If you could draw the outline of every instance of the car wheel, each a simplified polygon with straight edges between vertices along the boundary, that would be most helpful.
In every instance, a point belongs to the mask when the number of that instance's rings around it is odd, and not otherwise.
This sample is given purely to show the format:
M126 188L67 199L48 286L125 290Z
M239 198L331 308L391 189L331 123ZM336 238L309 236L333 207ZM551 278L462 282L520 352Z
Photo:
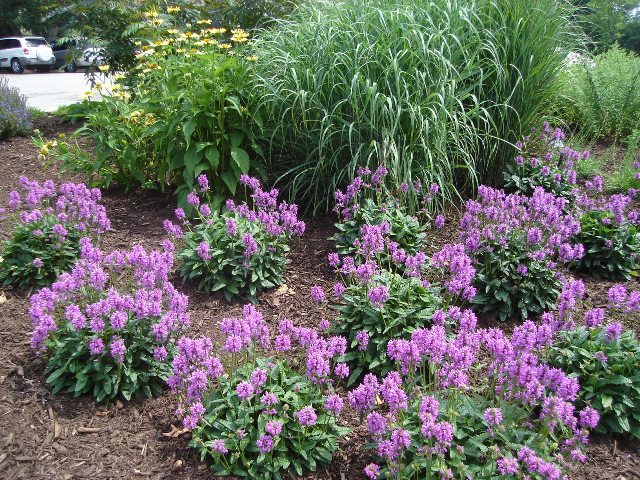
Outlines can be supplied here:
M72 73L76 72L78 67L77 66L75 62L74 62L65 66L64 69L65 72Z
M10 67L12 72L18 74L22 74L24 71L24 67L18 58L13 58L11 61Z

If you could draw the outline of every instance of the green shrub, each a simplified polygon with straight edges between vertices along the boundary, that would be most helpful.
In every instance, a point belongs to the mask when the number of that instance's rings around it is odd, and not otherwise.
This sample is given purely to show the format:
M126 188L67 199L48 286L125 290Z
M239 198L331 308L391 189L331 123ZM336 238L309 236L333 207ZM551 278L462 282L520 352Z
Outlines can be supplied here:
M585 250L585 255L574 264L577 268L602 277L613 279L623 278L628 280L637 274L638 259L640 255L640 233L637 226L639 221L638 212L633 209L634 196L629 195L616 194L611 196L592 200L585 196L579 199L577 214L581 225L579 233L574 237L574 241L583 245ZM595 182L601 191L602 181L599 177L595 177L593 182L587 182L590 187Z
M589 158L590 152L581 153L563 144L566 136L563 130L557 127L554 131L546 121L539 131L535 131L516 144L519 151L513 162L507 164L504 174L504 189L509 192L514 192L531 197L537 187L542 187L547 192L557 197L563 197L568 201L568 205L572 204L574 189L576 188L577 174L575 167L576 163L585 158Z
M178 355L174 361L173 374L168 383L178 395L180 404L176 413L182 417L184 427L192 430L191 444L200 454L202 459L209 459L213 475L272 480L300 476L330 462L338 447L338 438L349 432L335 423L345 402L333 392L332 384L340 377L331 375L338 365L346 343L344 338L334 337L327 339L319 336L316 330L294 327L291 321L280 321L280 335L275 337L276 358L267 357L267 348L270 344L270 331L261 314L250 305L244 305L242 318L226 318L219 323L224 339L220 349L229 354L229 363L223 367L211 340L207 338L191 339L183 336L178 343ZM285 360L283 352L290 350Z
M186 195L194 189L197 177L205 172L210 179L214 196L211 207L217 210L227 196L235 194L240 176L257 166L255 160L263 154L255 142L252 127L259 123L259 118L246 109L245 89L250 73L250 62L241 51L249 38L243 31L233 31L231 37L224 37L224 29L205 28L201 30L184 32L168 28L152 43L144 47L131 78L127 79L128 87L118 81L100 102L92 102L83 126L76 135L87 136L95 145L95 158L88 161L84 156L66 157L62 167L95 175L100 184L109 185L113 180L128 187L175 188L180 206L187 208ZM201 28L207 22L196 25Z
M263 191L257 179L243 176L240 181L250 188L253 201L251 208L247 204L235 205L233 201L227 201L225 210L221 213L211 210L210 204L202 203L194 191L186 199L197 210L197 217L192 223L186 220L185 212L179 208L175 214L187 230L183 233L181 227L165 220L165 229L175 238L178 271L183 280L196 281L198 289L208 292L221 291L229 302L236 296L243 296L255 303L259 292L282 284L284 268L287 263L286 254L289 250L289 241L294 236L302 236L306 225L297 219L297 205L277 204L277 190ZM202 192L207 192L209 187L205 175L198 177Z
M637 369L640 364L640 344L632 331L624 331L618 338L610 337L606 327L599 326L594 328L581 328L562 334L549 351L548 359L551 364L578 378L581 388L579 392L579 407L591 406L600 412L601 420L597 430L601 432L612 432L625 434L640 438L640 374Z
M559 1L551 0L533 2L522 0L431 1L425 0L347 0L338 2L316 1L299 8L290 20L279 20L275 27L262 33L255 47L258 58L255 92L258 104L265 109L265 140L272 146L272 167L291 196L311 204L314 210L329 210L332 191L351 180L358 166L386 165L394 182L411 182L412 178L441 185L446 200L456 196L459 189L483 181L500 181L504 163L513 155L512 147L495 139L515 138L528 131L555 89L555 79L564 58L568 19Z
M631 134L634 129L640 128L640 97L638 93L640 86L640 58L634 54L615 46L606 52L594 57L593 61L585 60L570 67L563 74L562 85L563 97L559 104L560 112L568 122L575 124L578 129L584 130L591 136L601 139L621 139Z
M174 338L190 323L187 311L188 298L173 287L169 279L173 261L173 254L167 251L147 253L141 246L135 246L129 251L116 251L106 254L92 246L88 238L81 241L81 256L70 273L62 274L52 287L44 289L31 297L30 315L33 321L32 347L45 356L47 363L45 371L46 383L51 384L54 394L64 390L77 395L91 394L99 401L122 397L128 400L134 395L143 394L150 397L161 392L171 372L170 363L175 349Z
M335 307L339 313L334 323L332 331L347 338L352 349L344 358L354 367L348 384L355 382L366 372L385 375L396 367L387 360L387 345L390 340L405 337L414 330L430 324L434 313L442 303L438 289L425 288L419 279L383 271L364 284L358 283L350 284L342 296L341 303ZM372 292L381 288L388 293L388 299L382 304L371 303Z
M11 234L2 247L0 267L0 281L5 285L37 287L49 285L62 273L69 270L78 258L80 251L80 239L87 236L97 243L110 228L110 223L104 207L100 202L102 193L97 189L90 190L83 184L62 183L58 188L50 179L41 184L23 176L20 179L20 189L9 193L8 208L16 222Z

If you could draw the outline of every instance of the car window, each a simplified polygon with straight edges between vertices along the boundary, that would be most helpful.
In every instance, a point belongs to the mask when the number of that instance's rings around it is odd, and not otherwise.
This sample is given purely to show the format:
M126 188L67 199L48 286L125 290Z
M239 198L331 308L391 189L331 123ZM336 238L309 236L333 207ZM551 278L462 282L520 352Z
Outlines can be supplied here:
M19 39L10 39L9 41L10 43L8 47L6 48L21 48L22 46Z
M0 50L4 49L8 49L9 47L9 40L0 40Z
M43 38L26 38L26 45L29 47L37 47L41 45L48 45L45 39Z

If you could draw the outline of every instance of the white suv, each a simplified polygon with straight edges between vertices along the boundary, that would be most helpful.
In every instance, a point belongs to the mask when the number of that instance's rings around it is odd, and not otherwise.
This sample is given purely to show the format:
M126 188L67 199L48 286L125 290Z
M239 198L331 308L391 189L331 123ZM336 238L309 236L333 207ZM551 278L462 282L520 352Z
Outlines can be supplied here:
M0 39L0 68L8 68L14 73L23 73L25 68L36 69L39 71L49 71L55 60L51 47L43 37L5 37Z

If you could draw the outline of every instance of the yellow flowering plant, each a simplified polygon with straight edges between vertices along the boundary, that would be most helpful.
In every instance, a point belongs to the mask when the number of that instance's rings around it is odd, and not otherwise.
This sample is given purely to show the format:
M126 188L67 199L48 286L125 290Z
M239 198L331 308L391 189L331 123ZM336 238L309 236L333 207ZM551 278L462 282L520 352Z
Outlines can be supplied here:
M194 189L198 175L205 174L209 178L214 196L212 208L217 207L228 197L234 195L241 175L261 171L258 161L263 155L253 133L261 126L260 116L246 108L247 88L253 62L247 58L247 46L251 44L249 34L242 30L213 28L208 20L193 22L189 28L181 28L171 13L154 11L144 14L145 22L154 25L161 21L159 33L141 44L136 66L125 78L113 76L114 84L100 88L101 102L92 102L85 124L77 133L90 138L95 146L95 160L90 162L67 161L67 167L92 174L103 186L115 181L129 187L174 188L180 205L187 208L186 195Z

